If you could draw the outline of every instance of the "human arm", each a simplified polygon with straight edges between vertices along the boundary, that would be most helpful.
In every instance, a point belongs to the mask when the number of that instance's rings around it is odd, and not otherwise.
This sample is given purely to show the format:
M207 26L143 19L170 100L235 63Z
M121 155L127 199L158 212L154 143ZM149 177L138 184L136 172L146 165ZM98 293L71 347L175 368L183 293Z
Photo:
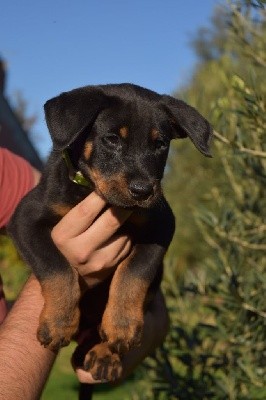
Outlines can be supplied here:
M52 366L56 355L47 349L42 347L37 340L36 333L39 321L39 316L43 306L43 299L38 281L32 276L26 284L14 306L2 325L0 329L0 397L8 400L21 399L35 400L39 398ZM108 265L111 269L119 258L126 254L129 248L128 238L117 238L118 243L111 239L118 228L123 222L126 215L116 215L109 209L97 219L97 225L93 227L93 237L99 228L101 234L93 241L88 241L93 245L87 253L89 272L84 270L84 275L94 274L101 264L101 269L108 270ZM61 223L58 229L60 240L65 244L64 248L67 249L67 256L71 262L75 261L78 268L82 246L86 243L89 227L92 222L90 218L95 218L105 205L98 196L92 195L87 198L85 202L77 206L70 215L64 217L63 228L67 225L67 230L71 235L71 241L67 241L60 230ZM86 210L96 209L92 214L87 214ZM85 233L85 238L82 234L77 235L79 231ZM76 210L80 217L76 219ZM89 221L84 224L89 216ZM100 277L94 277L98 281Z
M21 399L35 400L39 398L55 358L55 354L40 345L36 338L36 332L40 315L43 305L43 299L38 281L32 276L23 289L19 298L0 329L0 393L6 400ZM94 218L94 214L87 214L86 210L92 209L88 206L92 204L97 211L104 205L98 196L93 195L88 197L84 203L72 211L64 221L64 218L52 234L56 242L67 255L68 259L75 264L89 284L99 282L107 273L112 271L119 257L125 257L131 244L126 237L119 237L112 241L111 239L118 228L123 222L126 215L116 215L110 208L98 218L96 228L89 232L91 228L86 229L87 219ZM128 375L140 361L156 347L163 339L167 329L167 315L161 295L158 294L152 307L145 317L144 336L144 341L141 347L129 353L123 362L123 376ZM75 371L80 381L88 383L95 383L90 374L79 368ZM80 218L77 223L75 212L83 214L85 219ZM80 258L80 253L85 244L87 254ZM94 237L97 231L102 233L91 242L90 234ZM69 232L72 239L64 236L64 232ZM92 245L88 251L88 242Z
M39 399L43 388L56 357L56 354L41 346L37 339L36 334L39 321L39 316L43 306L43 299L39 283L36 278L32 275L25 285L20 295L0 328L0 398L6 400L21 399L35 400Z
M74 265L90 286L100 282L113 271L117 262L125 257L130 247L130 241L128 237L115 235L116 231L122 224L129 214L120 209L107 209L100 217L94 220L106 205L99 196L92 194L83 202L70 211L53 230L53 239L61 251L72 265ZM43 306L43 300L38 282L32 276L23 289L19 298L0 331L0 388L8 394L4 398L13 400L15 387L13 387L15 377L16 387L20 393L26 393L29 395L15 398L36 399L41 391L51 368L55 357L49 350L42 347L36 339L36 330L40 312ZM148 354L151 349L151 344L162 340L160 332L164 334L163 324L161 329L157 330L157 341L149 339L141 348L136 350L129 362L125 361L125 373ZM94 383L89 373L81 372L79 368L77 372L78 378L81 373L86 382ZM145 325L147 320L147 332L151 316L151 325L154 321L153 316L157 318L157 313L151 313L145 320ZM21 362L13 362L9 360L20 360L20 352L25 346L27 350L23 357ZM34 170L32 185L38 181L40 174ZM162 322L166 313L164 309L159 307L160 317ZM27 379L28 375L39 378L34 380L35 384L31 385L31 380ZM64 236L64 232L69 232L71 236ZM91 226L93 220L96 222ZM37 375L42 371L41 376Z
M54 362L55 354L41 346L35 337L39 320L39 316L43 306L43 300L39 283L32 275L29 280L23 288L19 297L0 329L0 398L11 400L15 398L33 400L38 399ZM41 174L26 161L7 150L0 148L0 222L1 228L5 228L16 206L22 197L38 183ZM6 316L6 306L3 292L0 292L0 321ZM117 248L122 250L125 238L119 240L118 246L114 245L114 260L117 256ZM79 248L68 251L70 258L79 256ZM101 252L98 250L94 262L97 266L97 259L102 261ZM72 226L79 223L71 217L67 224ZM116 229L115 223L110 222L114 227L114 231L110 230L110 238ZM112 246L109 246L108 255L112 254Z

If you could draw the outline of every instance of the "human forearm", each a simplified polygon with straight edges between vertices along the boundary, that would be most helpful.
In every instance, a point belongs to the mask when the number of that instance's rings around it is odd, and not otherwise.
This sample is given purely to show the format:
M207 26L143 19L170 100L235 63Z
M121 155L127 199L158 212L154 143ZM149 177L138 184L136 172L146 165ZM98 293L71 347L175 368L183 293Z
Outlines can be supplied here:
M26 284L19 297L0 329L0 399L10 400L17 399L38 400L55 359L55 354L41 346L36 337L36 333L39 321L39 317L43 304L43 299L38 281L32 276Z

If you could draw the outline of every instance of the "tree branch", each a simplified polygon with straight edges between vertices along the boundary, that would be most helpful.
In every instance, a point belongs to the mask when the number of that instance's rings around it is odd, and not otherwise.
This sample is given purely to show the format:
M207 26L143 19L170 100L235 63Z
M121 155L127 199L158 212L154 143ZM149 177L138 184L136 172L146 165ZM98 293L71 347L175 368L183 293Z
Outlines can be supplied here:
M235 147L242 153L244 153L252 155L257 157L266 158L266 152L264 151L255 150L247 148L236 143L231 142L226 138L214 130L213 133L214 137L215 137L222 142L233 147Z

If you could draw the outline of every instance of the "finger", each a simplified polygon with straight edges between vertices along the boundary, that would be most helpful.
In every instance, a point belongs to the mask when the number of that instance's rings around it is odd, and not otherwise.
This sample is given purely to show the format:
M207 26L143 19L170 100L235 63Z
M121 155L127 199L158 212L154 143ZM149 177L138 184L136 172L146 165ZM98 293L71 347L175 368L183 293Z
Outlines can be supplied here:
M79 248L84 248L89 245L91 251L98 249L105 244L107 240L111 238L127 219L131 215L132 211L120 208L115 207L111 207L104 212L100 217L96 219L94 223L88 229L72 241L79 244Z
M69 239L78 235L85 231L92 223L97 216L103 209L106 205L106 202L99 196L94 192L93 192L68 212L53 229L52 234L53 238L55 242L62 237L65 239Z
M131 239L127 236L116 236L118 237L113 237L109 240L106 243L101 249L99 249L104 256L105 263L105 267L108 268L109 266L116 265L124 259L128 254L131 248L132 244Z
M103 382L104 381L98 380L94 380L90 372L88 372L80 368L76 368L75 371L75 372L80 383L94 384L98 384Z
M131 248L131 240L126 236L120 236L114 239L113 238L105 245L99 249L92 252L92 254L88 254L83 258L84 263L79 263L78 267L78 271L80 275L84 278L89 280L93 277L101 280L101 272L103 272L104 276L112 272L115 266L127 256ZM86 262L85 260L89 260Z

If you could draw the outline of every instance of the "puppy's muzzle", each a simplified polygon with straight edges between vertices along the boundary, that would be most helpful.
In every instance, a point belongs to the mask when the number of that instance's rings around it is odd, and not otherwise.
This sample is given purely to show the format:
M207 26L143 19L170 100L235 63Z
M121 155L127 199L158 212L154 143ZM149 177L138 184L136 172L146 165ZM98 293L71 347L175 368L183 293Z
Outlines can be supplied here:
M136 200L141 201L146 200L152 196L154 195L154 189L152 183L138 180L139 181L131 181L128 187L129 192L133 199Z

